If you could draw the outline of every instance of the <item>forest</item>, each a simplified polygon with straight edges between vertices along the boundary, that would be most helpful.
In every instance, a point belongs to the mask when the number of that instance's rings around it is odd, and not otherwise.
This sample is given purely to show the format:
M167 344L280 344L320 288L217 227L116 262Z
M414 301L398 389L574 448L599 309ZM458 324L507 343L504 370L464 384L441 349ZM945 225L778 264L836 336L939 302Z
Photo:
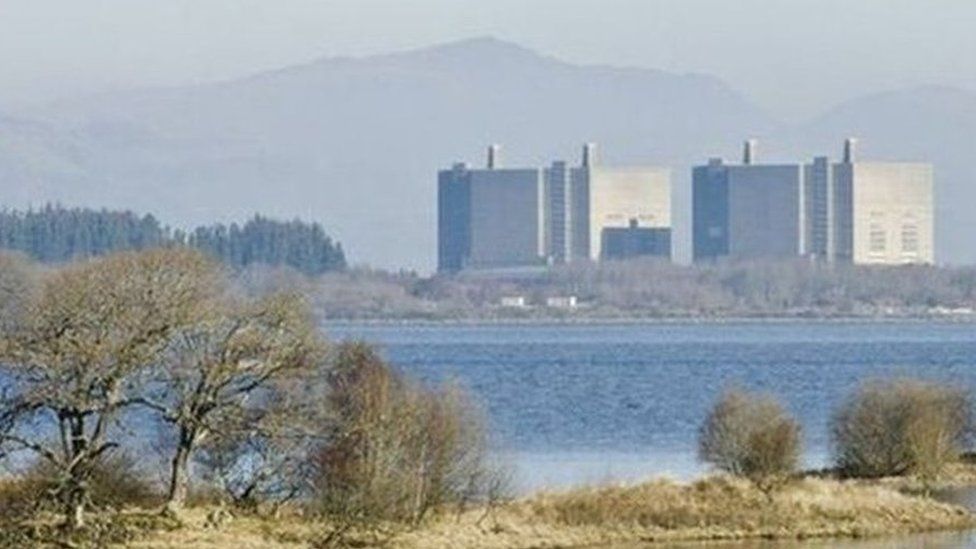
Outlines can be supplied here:
M287 266L307 275L316 275L345 268L345 256L341 245L330 238L319 224L300 221L283 222L256 215L241 225L216 223L186 231L166 226L150 214L140 216L130 211L99 210L48 205L41 209L24 211L0 211L0 248L21 252L38 261L46 263L63 263L73 259L98 256L118 251L137 250L184 245L203 251L234 268L242 268L252 264L262 264Z

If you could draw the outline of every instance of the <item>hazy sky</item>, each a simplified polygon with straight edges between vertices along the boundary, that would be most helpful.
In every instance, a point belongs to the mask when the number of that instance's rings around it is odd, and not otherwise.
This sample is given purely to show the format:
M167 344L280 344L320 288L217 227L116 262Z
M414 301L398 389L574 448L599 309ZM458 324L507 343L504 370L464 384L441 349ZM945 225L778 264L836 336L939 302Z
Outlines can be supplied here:
M415 47L467 37L494 35L570 61L642 66L681 72L702 72L719 76L775 114L794 119L813 114L837 102L859 94L909 85L944 84L976 89L976 0L311 0L0 0L0 112L24 101L43 101L59 95L142 85L177 84L230 77L310 60L323 55L361 55Z

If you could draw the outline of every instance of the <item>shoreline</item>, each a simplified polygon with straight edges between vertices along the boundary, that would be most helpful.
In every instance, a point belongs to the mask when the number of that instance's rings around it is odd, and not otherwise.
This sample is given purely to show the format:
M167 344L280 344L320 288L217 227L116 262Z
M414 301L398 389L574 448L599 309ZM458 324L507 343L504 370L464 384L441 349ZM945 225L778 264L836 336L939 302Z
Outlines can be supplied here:
M419 526L397 530L353 532L349 538L350 546L382 546L397 549L444 549L460 547L487 549L525 549L541 547L605 547L628 546L665 547L678 543L771 541L891 539L918 534L961 532L976 529L976 514L964 507L901 491L895 483L885 481L841 480L810 477L797 478L768 497L747 481L726 476L711 476L689 482L655 479L631 486L606 485L553 492L540 492L490 508L471 508L458 514L446 512ZM148 549L165 549L198 545L215 548L246 547L290 548L312 547L331 524L289 514L273 518L248 515L236 518L224 528L206 527L206 508L191 509L181 529L155 532L127 546Z
M976 315L944 316L770 316L654 317L545 317L531 318L509 317L486 317L434 319L421 317L405 318L324 318L319 321L320 326L448 326L592 326L671 325L723 325L738 324L751 325L770 324L774 325L795 324L919 324L930 323L952 325L976 325Z

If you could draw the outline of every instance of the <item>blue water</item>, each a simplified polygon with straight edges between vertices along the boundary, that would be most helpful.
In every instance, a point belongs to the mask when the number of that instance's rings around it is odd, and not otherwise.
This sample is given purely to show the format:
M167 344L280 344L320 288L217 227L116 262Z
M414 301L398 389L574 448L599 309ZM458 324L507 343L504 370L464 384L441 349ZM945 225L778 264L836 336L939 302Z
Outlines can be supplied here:
M829 464L828 422L832 408L863 379L907 375L976 387L976 324L896 321L884 323L803 321L793 322L679 323L560 325L510 325L336 324L325 327L332 340L359 339L378 344L385 356L409 374L432 384L452 377L461 380L486 407L496 439L496 450L513 464L518 486L527 489L660 476L687 478L707 471L695 458L695 435L706 410L723 388L734 386L771 393L779 397L804 425L805 465L813 467Z

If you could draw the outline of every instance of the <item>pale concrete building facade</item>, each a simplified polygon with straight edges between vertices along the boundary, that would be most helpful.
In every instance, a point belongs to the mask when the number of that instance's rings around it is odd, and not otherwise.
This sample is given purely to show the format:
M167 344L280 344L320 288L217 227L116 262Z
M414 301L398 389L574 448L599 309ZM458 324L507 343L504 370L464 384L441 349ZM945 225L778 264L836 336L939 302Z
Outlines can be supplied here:
M565 193L564 201L553 200L553 232L561 236L553 244L552 251L555 258L562 261L587 260L596 261L607 259L601 248L607 229L638 227L666 230L668 240L671 234L671 186L669 169L657 167L608 167L597 164L596 144L584 144L581 165L568 170L568 178L561 176L564 163L555 163L549 172L560 174L559 180L564 187L551 190L554 199ZM559 223L560 217L566 219L565 223Z
M578 167L562 161L553 162L548 168L505 169L500 166L500 147L489 147L488 164L485 169L472 170L462 163L439 173L438 196L438 271L455 272L460 270L526 267L585 260L605 260L602 245L607 229L636 227L656 229L655 239L667 238L669 245L640 248L651 254L670 254L671 206L670 170L664 168L646 167L609 168L596 165L596 145L586 144Z
M845 229L837 244L837 257L861 264L909 264L934 262L933 169L930 164L914 163L854 163L836 166L836 184L850 199L836 215Z
M725 256L738 259L808 257L818 260L890 265L934 262L933 233L933 174L931 165L920 163L860 162L856 159L854 139L847 139L842 162L832 163L825 157L818 157L808 164L758 164L754 141L746 141L742 165L727 165L716 159L693 169L693 255L696 260L713 259Z
M605 259L602 244L606 230L613 228L628 228L632 225L642 228L671 228L671 199L670 170L663 168L623 168L617 169L596 167L580 169L586 172L582 177L584 191L589 197L588 230L579 254L593 260Z

